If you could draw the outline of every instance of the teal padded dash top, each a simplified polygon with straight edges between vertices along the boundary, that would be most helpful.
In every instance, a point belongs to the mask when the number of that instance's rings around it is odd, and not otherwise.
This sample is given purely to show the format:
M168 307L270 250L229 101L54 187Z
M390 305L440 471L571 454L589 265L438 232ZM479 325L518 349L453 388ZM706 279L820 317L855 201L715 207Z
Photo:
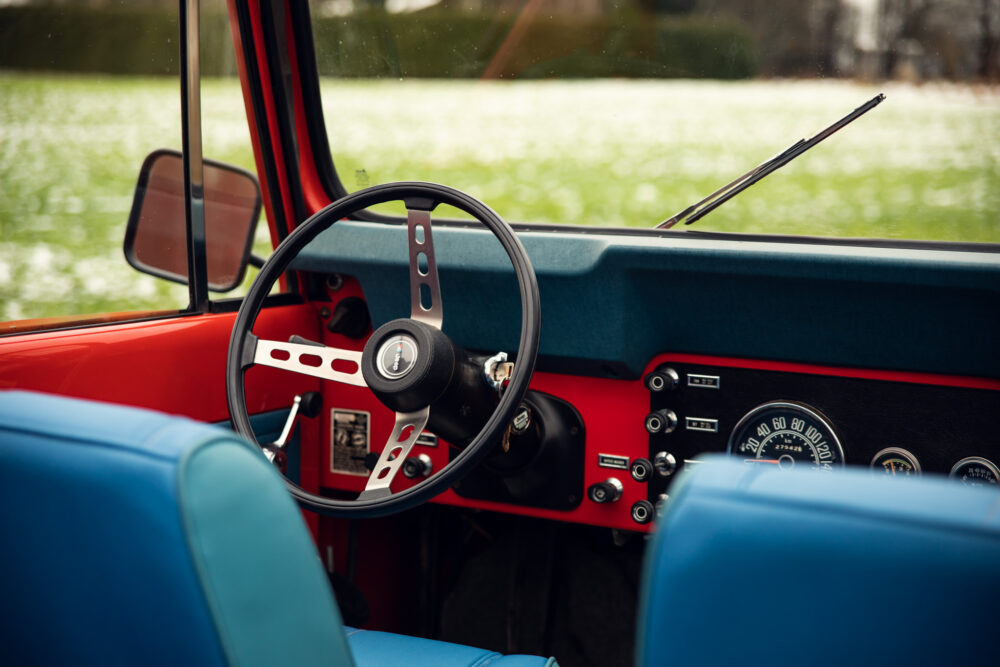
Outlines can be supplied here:
M537 274L543 319L538 364L540 370L637 379L654 355L670 352L1000 378L1000 253L983 243L981 251L958 250L951 244L925 244L923 248L890 247L878 241L843 241L778 237L754 239L745 235L567 228L529 231L516 229ZM513 353L519 337L519 293L510 262L497 241L485 228L434 223L433 239L445 317L444 330L455 343L470 350ZM361 285L374 326L409 314L407 225L342 220L315 238L292 263L292 268L325 274L335 272L355 276ZM779 315L786 304L794 304L794 318Z
M381 638L374 642L352 640L360 654L353 659L330 587L300 513L278 475L259 450L226 429L145 410L26 392L4 391L0 395L0 572L0 665L223 665L368 666L394 664L546 666L555 662L527 656L503 656L478 649L384 633L360 633Z
M721 458L698 465L675 486L665 517L646 556L637 653L639 666L744 665L996 665L999 660L995 643L1000 605L1000 491L968 487L944 478L892 479L859 469L833 473L791 472Z

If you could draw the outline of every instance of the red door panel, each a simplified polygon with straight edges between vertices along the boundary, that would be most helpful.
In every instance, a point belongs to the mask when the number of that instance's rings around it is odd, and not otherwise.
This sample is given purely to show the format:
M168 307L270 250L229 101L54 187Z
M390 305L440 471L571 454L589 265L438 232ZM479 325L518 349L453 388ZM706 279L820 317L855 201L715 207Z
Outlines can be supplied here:
M235 313L182 316L160 320L26 334L0 339L0 389L25 389L149 408L211 422L229 419L225 395L225 368L229 341ZM295 393L318 388L318 380L268 368L252 368L247 375L248 412L252 413L290 406ZM254 332L262 338L286 339L293 333L317 340L319 325L314 309L306 304L265 309L258 319Z

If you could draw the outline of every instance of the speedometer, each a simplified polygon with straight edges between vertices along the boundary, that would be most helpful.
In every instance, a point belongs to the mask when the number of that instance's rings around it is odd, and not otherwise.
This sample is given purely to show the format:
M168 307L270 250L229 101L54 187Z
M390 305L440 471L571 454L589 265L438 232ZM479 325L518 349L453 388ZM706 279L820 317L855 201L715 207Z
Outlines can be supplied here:
M821 413L807 405L785 401L774 401L759 406L747 413L734 428L729 441L728 452L751 463L772 464L784 470L799 466L822 470L831 470L835 467L844 465L843 449L831 424Z

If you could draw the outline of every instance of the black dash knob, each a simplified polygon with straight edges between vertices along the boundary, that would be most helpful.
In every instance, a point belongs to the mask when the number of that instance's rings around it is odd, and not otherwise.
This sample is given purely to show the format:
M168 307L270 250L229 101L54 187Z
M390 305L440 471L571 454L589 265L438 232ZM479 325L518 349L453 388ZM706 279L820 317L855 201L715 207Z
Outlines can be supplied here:
M654 517L654 506L648 500L639 500L632 505L631 512L631 517L637 524L645 524L650 522Z
M645 385L648 390L655 393L666 391L671 391L676 388L679 382L679 377L677 373L674 369L667 367L662 367L646 375L644 381Z
M648 414L645 420L645 428L651 434L666 434L671 432L676 428L678 421L676 414L672 410L664 408L659 410L654 411Z
M646 482L651 476L653 472L653 465L647 458L638 458L633 461L630 467L630 473L633 479L638 482Z

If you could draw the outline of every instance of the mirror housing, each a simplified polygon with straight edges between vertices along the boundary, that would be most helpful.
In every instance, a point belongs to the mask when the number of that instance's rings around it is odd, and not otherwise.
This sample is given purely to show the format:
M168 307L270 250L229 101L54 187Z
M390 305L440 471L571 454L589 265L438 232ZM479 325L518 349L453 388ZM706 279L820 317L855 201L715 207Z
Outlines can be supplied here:
M188 284L188 248L186 226L183 160L180 151L160 149L147 156L141 167L124 239L124 250L127 262L141 272L184 284ZM207 273L209 290L226 293L242 284L249 260L261 206L260 185L254 175L243 169L211 160L203 160Z

